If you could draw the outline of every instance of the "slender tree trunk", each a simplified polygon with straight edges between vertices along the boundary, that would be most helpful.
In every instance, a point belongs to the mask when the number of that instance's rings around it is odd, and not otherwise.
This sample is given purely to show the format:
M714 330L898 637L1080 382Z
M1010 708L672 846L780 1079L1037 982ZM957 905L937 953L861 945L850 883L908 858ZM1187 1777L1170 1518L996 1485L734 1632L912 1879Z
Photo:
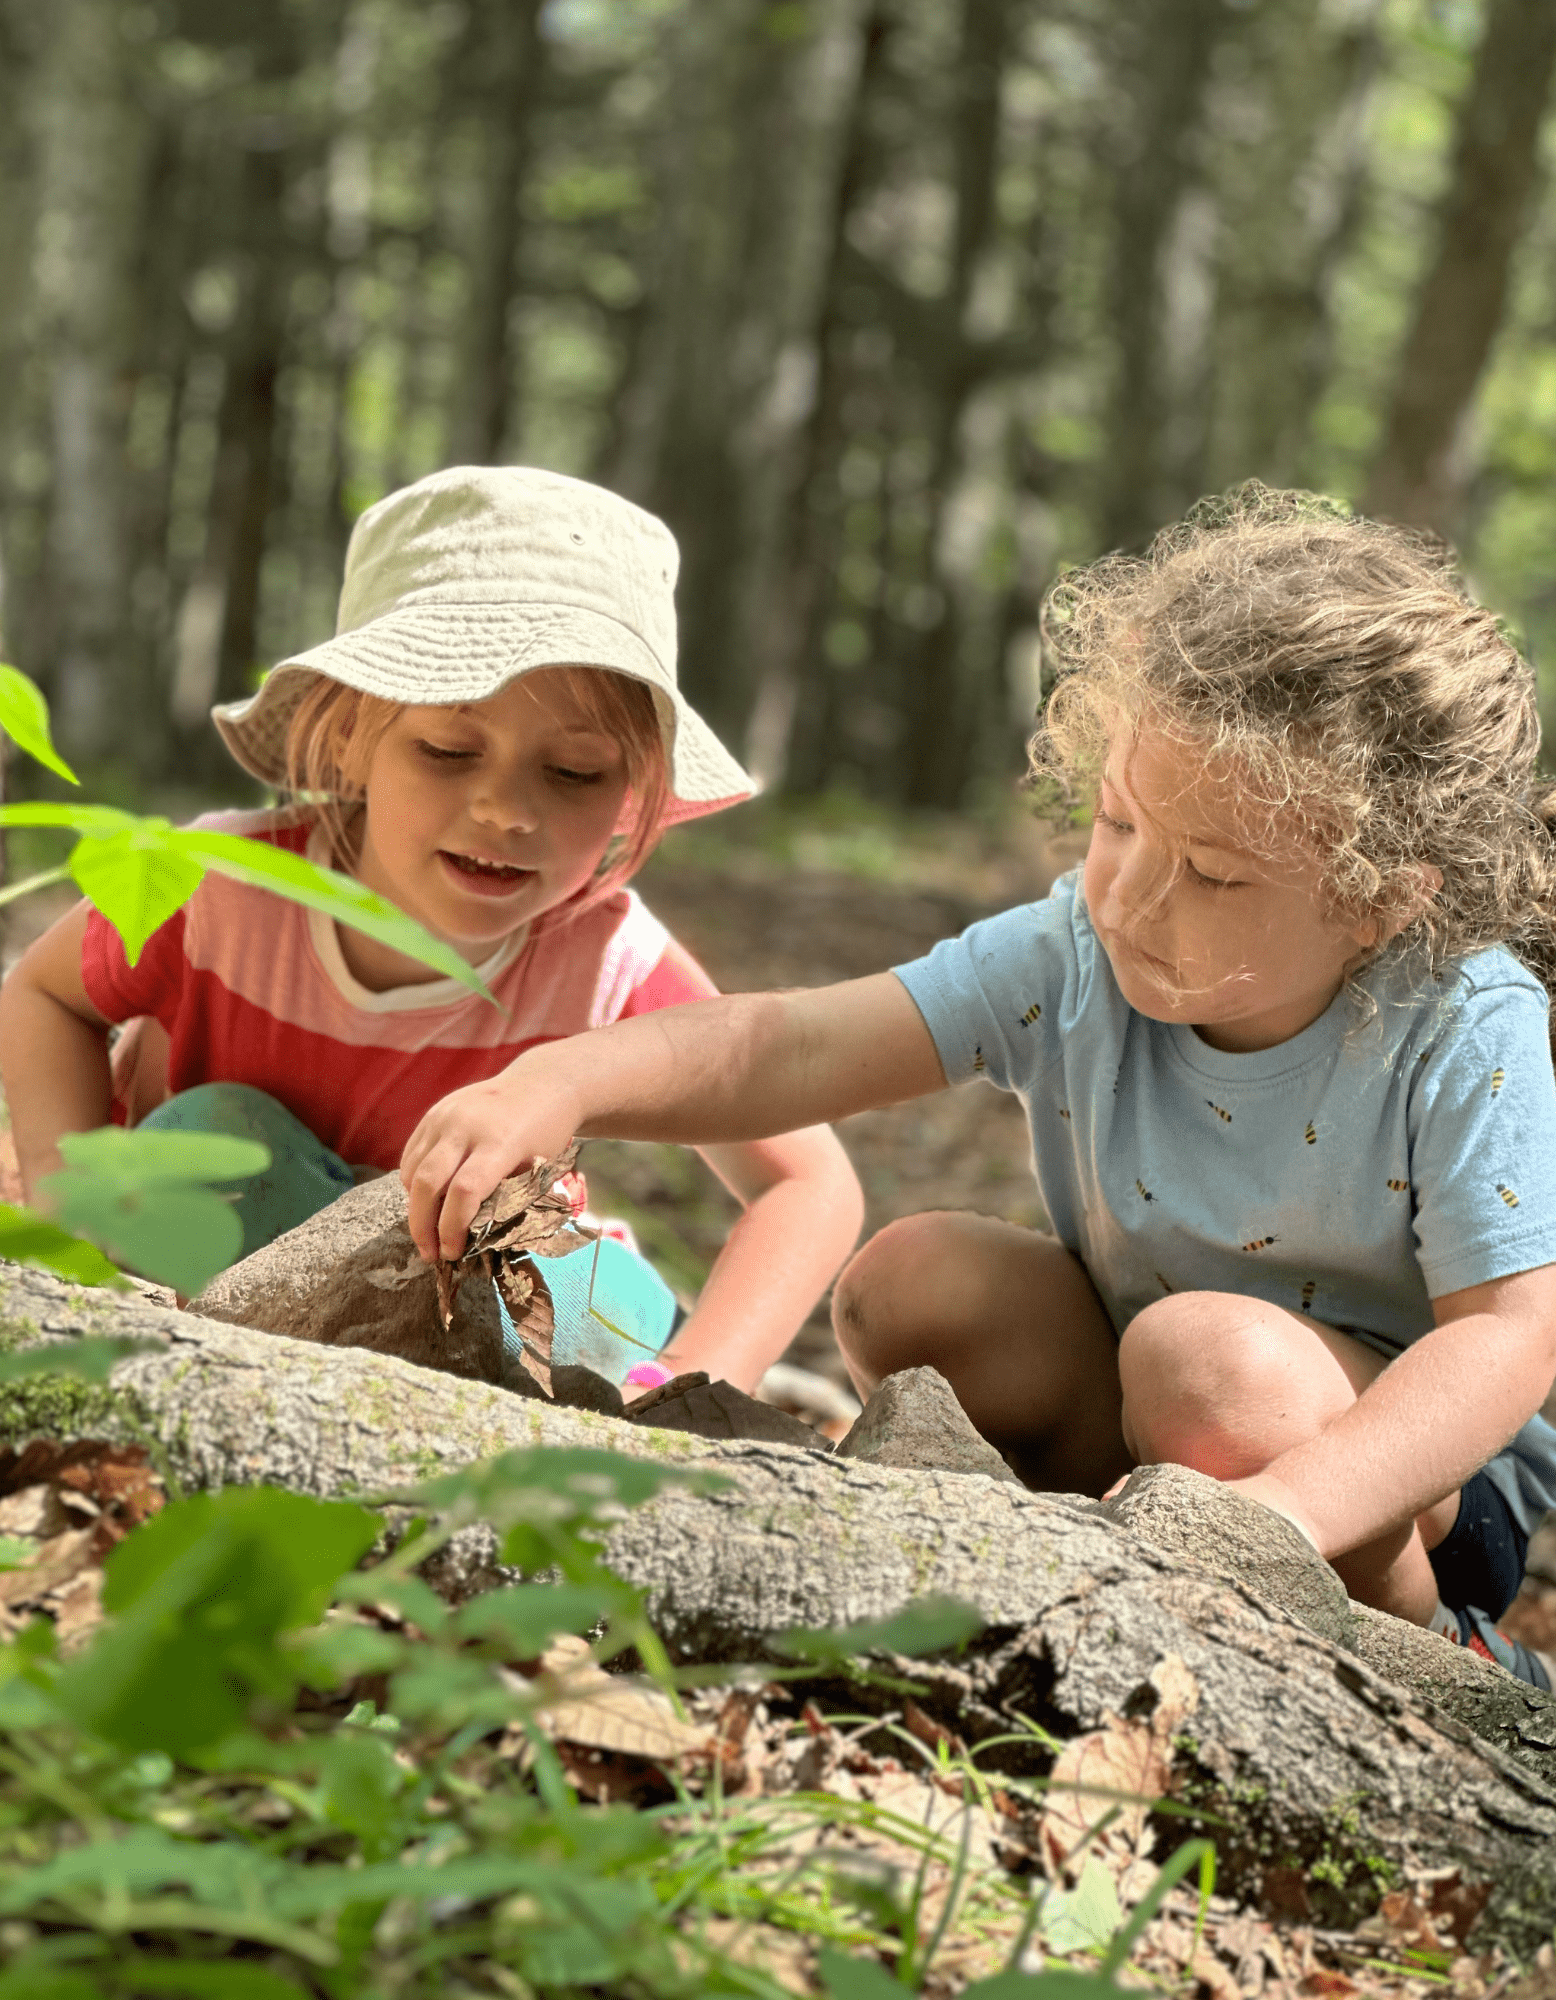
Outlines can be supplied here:
M856 328L847 300L848 224L870 180L874 154L870 118L884 69L894 22L888 0L874 0L860 30L860 52L850 99L842 118L844 136L832 198L824 272L819 291L813 348L816 373L809 414L795 443L779 560L775 561L752 730L753 765L769 784L784 781L795 791L813 791L825 782L835 733L837 676L828 672L821 641L838 547L842 496L836 477L845 433L843 406L849 375L848 351Z
M953 136L956 221L949 282L939 310L930 323L937 338L927 371L934 423L930 479L928 551L941 608L937 619L924 634L912 662L906 694L906 799L909 804L951 809L960 803L968 774L967 758L974 734L969 711L977 699L961 683L963 623L957 589L942 560L946 508L962 462L961 430L977 375L977 353L968 336L967 319L973 285L992 232L999 145L1001 77L1014 24L1009 0L965 0L962 12Z
M451 462L503 463L512 437L518 372L513 334L513 306L517 291L524 187L533 150L536 110L545 79L546 43L539 29L544 0L485 0L471 11L468 50L479 95L483 142L478 228L468 261L469 304L449 446Z
M148 124L131 85L118 0L54 0L42 90L41 217L38 279L50 355L54 485L50 533L51 579L57 647L52 673L61 737L77 755L105 755L121 742L118 683L127 609L126 485L123 447L128 373L136 348L137 297L135 268Z
M1489 0L1483 37L1457 123L1451 179L1439 211L1435 258L1424 279L1400 361L1383 442L1369 479L1363 506L1379 516L1452 530L1464 479L1455 446L1503 313L1514 249L1537 174L1540 131L1556 58L1556 6L1549 0Z
M1196 176L1191 147L1214 48L1224 20L1224 0L1128 0L1119 10L1128 130L1119 139L1126 152L1116 176L1110 316L1119 353L1109 419L1101 531L1104 547L1133 546L1143 541L1173 509L1177 496L1164 476L1164 442L1170 418L1163 354L1165 262L1179 206Z

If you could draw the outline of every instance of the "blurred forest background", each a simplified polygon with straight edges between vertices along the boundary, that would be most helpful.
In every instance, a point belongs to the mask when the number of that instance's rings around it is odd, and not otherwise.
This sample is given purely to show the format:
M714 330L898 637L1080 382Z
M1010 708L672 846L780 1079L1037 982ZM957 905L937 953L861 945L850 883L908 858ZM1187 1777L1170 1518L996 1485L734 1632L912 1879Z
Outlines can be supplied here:
M598 479L663 514L682 542L683 679L694 701L769 780L801 795L838 791L893 806L967 808L1006 792L1036 695L1035 607L1059 565L1141 540L1198 494L1247 477L1317 486L1452 536L1478 584L1543 657L1556 656L1556 225L1553 0L48 0L0 0L0 641L55 701L61 744L115 797L176 783L238 792L204 717L277 658L328 633L351 520L375 497L445 462L531 461Z

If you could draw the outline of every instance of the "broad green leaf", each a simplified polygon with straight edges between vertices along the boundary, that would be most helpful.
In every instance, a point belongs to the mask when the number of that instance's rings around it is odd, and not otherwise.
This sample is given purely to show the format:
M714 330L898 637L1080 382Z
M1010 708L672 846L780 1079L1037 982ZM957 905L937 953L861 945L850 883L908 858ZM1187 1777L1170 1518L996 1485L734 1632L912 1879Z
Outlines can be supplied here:
M877 1651L914 1656L942 1651L965 1642L983 1629L984 1620L975 1606L955 1598L930 1596L913 1601L892 1617L829 1630L793 1630L777 1635L772 1642L774 1649L790 1657L816 1661L839 1660Z
M1039 1926L1045 1948L1057 1957L1083 1950L1106 1948L1123 1920L1114 1878L1099 1855L1088 1856L1074 1889L1053 1888L1047 1896Z
M138 1185L169 1183L218 1183L248 1178L267 1169L273 1159L269 1148L261 1142L227 1134L154 1130L146 1131L106 1126L87 1132L64 1134L58 1146L68 1166Z
M134 1996L169 1995L192 1996L192 2000L308 2000L304 1989L291 1980L261 1966L248 1965L225 1956L217 1961L143 1957L117 1958L113 1972L117 1989Z
M399 1817L397 1803L407 1784L407 1774L397 1762L391 1746L381 1736L364 1733L335 1735L319 1747L319 1797L325 1817L364 1842L370 1860L384 1857L384 1838Z
M12 1571L26 1566L37 1556L39 1546L38 1542L6 1534L0 1534L0 1571Z
M337 1623L311 1635L295 1649L299 1675L308 1686L330 1689L363 1675L390 1672L404 1664L411 1643L372 1624Z
M80 782L74 773L58 754L52 743L48 707L42 692L30 678L13 666L0 663L0 728L27 753L73 785Z
M204 878L200 864L173 844L174 831L165 820L145 819L129 830L107 839L83 836L69 858L70 871L80 889L119 932L130 965L135 965L148 939L189 900Z
M818 1954L818 1969L829 2000L903 2000L905 1989L877 1960L854 1957L824 1946Z
M272 1488L229 1488L173 1502L115 1549L107 1559L103 1605L115 1617L85 1653L67 1663L54 1686L57 1700L74 1721L126 1749L189 1755L217 1742L241 1722L252 1698L289 1699L302 1667L297 1655L275 1643L282 1632L317 1623L340 1576L354 1566L379 1533L378 1517L350 1503L320 1501Z
M85 1973L39 1962L36 1954L29 1952L0 1972L0 2000L102 2000L104 1988Z
M0 1203L0 1257L44 1268L77 1283L126 1289L123 1277L95 1245L68 1233L50 1220L32 1212Z
M374 1568L344 1577L337 1593L337 1602L363 1604L389 1604L404 1617L413 1621L425 1634L436 1634L448 1623L448 1608L434 1590L420 1577L386 1575Z
M48 1374L62 1374L93 1383L106 1382L117 1362L136 1355L163 1351L157 1342L91 1336L72 1341L39 1345L0 1354L0 1383Z
M67 1169L48 1177L40 1186L65 1223L96 1240L120 1262L190 1298L240 1257L243 1246L243 1224L229 1202L207 1188L178 1184L136 1187L85 1171Z
M61 802L32 802L0 806L0 827L56 827L107 840L133 829L139 824L137 816L117 808L96 804Z
M1088 1972L1066 1967L1056 1967L1036 1973L1007 1971L973 1983L963 1989L963 2000L1107 2000L1107 1996L1117 1996L1119 2000L1139 2000L1138 1990L1122 1988L1102 1972Z
M453 978L496 1005L494 997L471 965L452 946L437 938L387 900L345 874L318 866L304 857L262 841L201 829L185 829L177 836L180 850L203 866L303 904Z
M605 1589L570 1585L532 1584L484 1592L463 1606L453 1620L454 1630L461 1639L487 1638L501 1640L515 1658L536 1658L552 1638L562 1633L583 1633L618 1606L616 1595Z
M51 1859L12 1878L0 1891L0 1914L18 1913L67 1891L113 1889L132 1896L179 1886L200 1902L229 1907L261 1907L293 1870L256 1849L230 1841L181 1840L158 1829L140 1826L117 1838L101 1839L60 1850Z

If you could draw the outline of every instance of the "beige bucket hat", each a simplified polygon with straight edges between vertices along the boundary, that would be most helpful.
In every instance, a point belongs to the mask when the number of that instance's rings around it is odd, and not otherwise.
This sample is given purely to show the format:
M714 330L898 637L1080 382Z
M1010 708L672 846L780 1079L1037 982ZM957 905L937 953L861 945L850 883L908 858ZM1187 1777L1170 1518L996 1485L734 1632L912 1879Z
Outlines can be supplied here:
M757 787L677 688L674 588L678 567L677 542L658 518L600 487L559 474L522 467L458 467L442 470L386 497L359 517L348 545L335 637L276 665L253 697L211 711L224 742L243 768L271 785L285 783L285 738L292 714L318 674L406 706L481 702L524 673L551 666L598 666L637 678L652 688L665 744L671 795L667 824L709 813L752 797Z

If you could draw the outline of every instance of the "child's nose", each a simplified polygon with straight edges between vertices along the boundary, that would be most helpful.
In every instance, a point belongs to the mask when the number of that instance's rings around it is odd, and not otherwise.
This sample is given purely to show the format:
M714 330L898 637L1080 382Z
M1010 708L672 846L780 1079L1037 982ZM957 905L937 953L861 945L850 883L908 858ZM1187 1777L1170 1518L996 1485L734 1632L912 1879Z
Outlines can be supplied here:
M520 785L509 785L481 791L471 800L470 809L473 818L478 822L508 831L527 832L535 830L539 823L538 808L528 788Z

